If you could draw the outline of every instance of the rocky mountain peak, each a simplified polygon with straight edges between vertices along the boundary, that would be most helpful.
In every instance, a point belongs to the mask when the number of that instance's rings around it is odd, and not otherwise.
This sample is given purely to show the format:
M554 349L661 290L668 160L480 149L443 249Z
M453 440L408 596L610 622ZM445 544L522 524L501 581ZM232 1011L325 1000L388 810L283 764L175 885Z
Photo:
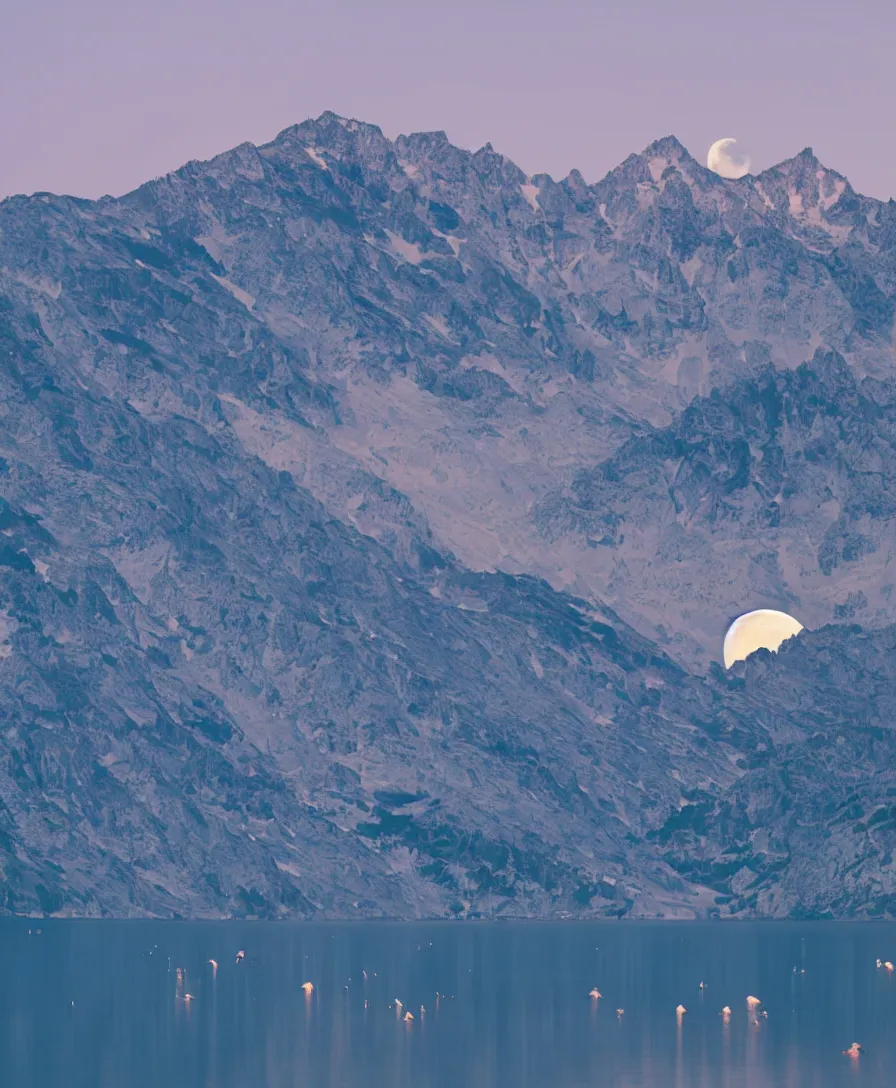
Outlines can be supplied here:
M489 144L472 153L431 132L386 139L377 127L326 113L259 147L247 143L115 199L12 198L0 211L0 910L334 916L896 913L896 877L883 861L896 847L891 541L896 530L893 213L805 154L735 185L708 172L671 136L655 142L596 183L526 174ZM753 606L790 610L807 630L777 655L762 652L727 674L718 661L727 622Z
M668 167L677 168L683 157L684 150L674 137L667 137L648 146L644 151L630 155L594 186L599 191L614 191L627 190L639 185L658 186Z
M309 160L322 170L331 165L343 164L343 173L357 167L366 176L387 174L395 168L395 151L392 142L387 139L378 126L347 118L326 110L319 118L288 127L260 150L263 156L285 155L297 166L305 165Z
M671 165L695 161L683 144L673 135L668 135L654 141L640 153L648 159L660 159Z
M860 201L846 178L841 174L823 165L817 158L811 148L807 147L796 156L764 171L755 178L754 186L770 209L793 218L797 223L829 232L838 228L843 229L858 222L856 215L860 210Z

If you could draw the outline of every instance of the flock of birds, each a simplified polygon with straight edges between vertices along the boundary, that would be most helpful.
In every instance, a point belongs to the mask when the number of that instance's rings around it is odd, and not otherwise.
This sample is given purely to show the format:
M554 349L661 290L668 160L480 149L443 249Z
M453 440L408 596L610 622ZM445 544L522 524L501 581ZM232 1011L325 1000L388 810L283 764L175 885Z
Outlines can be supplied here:
M756 996L749 995L745 998L749 1021L757 1026L760 1018L768 1019L768 1012L760 1009L762 1002ZM842 1053L852 1059L857 1059L865 1051L861 1044L854 1041ZM896 968L891 960L883 961L877 957L876 968L892 974ZM719 1014L725 1024L729 1024L732 1013L731 1006L725 1005L721 1010ZM683 1004L679 1004L675 1010L677 1021L680 1026L684 1016L688 1010ZM603 997L602 993L595 987L589 992L589 997L595 1002ZM702 980L698 986L702 996L706 988L706 984ZM616 1012L617 1018L621 1018L624 1014L624 1009L617 1007ZM802 969L798 972L804 975L806 970ZM793 973L797 974L797 968L793 967Z
M760 1011L758 1007L762 1004L759 999L749 994L746 999L748 1014L751 1022L758 1024L759 1018L768 1018L768 1013L764 1010ZM729 1023L732 1012L731 1007L726 1005L721 1010L720 1015L725 1023ZM679 1024L688 1010L683 1004L679 1004L675 1010L677 1020ZM595 1002L603 998L603 994L595 987L590 991L588 996ZM617 1007L616 1012L617 1018L622 1018L625 1010ZM699 985L699 989L702 995L706 988L706 984L701 981Z
M747 1015L751 1024L758 1025L761 1018L768 1020L768 1012L761 1008L761 999L749 994L746 998ZM186 973L184 969L176 968L176 1000L181 1000L188 1005L196 999L192 994L184 992ZM397 1018L406 1023L412 1023L416 1017L397 996L388 1007L395 1009ZM856 1041L841 1053L855 1060L863 1053L863 1046ZM894 963L877 958L876 969L894 973ZM312 982L305 981L301 987L308 1002L316 988ZM724 1024L730 1023L732 1008L725 1004L719 1014ZM682 1003L674 1009L679 1026L688 1010ZM589 997L595 1004L603 998L603 994L595 986L589 993ZM213 979L217 978L218 963L215 959L208 959ZM245 959L245 950L239 950L236 955L235 964L240 965ZM624 1008L616 1008L616 1017L621 1020L625 1012ZM702 980L699 984L699 990L702 998L707 986ZM426 1013L425 1005L420 1004L419 1013L422 1020ZM445 995L436 992L436 1008ZM362 972L364 980L368 980L367 970ZM368 1009L369 1001L365 998L364 1009ZM794 966L794 974L799 972ZM805 974L804 968L799 973Z
M176 968L175 999L188 1005L195 1000L195 996L185 991L186 973L185 968ZM397 996L388 1007L395 1008L397 1017L408 1023L412 1022L417 1018L409 1009L405 1010L403 1002ZM315 990L314 984L309 981L305 981L300 988L305 993L306 1001L310 1001L311 997ZM212 967L212 978L216 980L219 965L217 960L211 958L206 962ZM236 955L235 962L238 966L245 960L245 950L239 950ZM420 1018L424 1017L426 1013L425 1006L421 1004L419 1010ZM436 1006L438 1006L444 995L436 992ZM366 970L361 972L364 980L368 980L368 974ZM364 1005L365 1010L369 1007L369 1001L365 998ZM348 991L348 985L343 988Z

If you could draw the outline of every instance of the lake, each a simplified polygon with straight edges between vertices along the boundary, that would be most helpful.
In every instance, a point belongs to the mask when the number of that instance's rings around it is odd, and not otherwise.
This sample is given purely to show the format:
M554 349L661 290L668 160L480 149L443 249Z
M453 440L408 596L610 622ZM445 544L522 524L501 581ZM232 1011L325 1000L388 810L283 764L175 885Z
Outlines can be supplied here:
M577 1088L584 1085L623 1088L818 1088L896 1084L896 974L876 967L876 958L896 960L896 927L888 924L575 922L539 923L387 923L127 922L0 919L0 1084L5 1088L480 1088ZM747 1013L746 996L757 996L767 1017ZM841 1053L855 1040L865 1048L857 1060Z

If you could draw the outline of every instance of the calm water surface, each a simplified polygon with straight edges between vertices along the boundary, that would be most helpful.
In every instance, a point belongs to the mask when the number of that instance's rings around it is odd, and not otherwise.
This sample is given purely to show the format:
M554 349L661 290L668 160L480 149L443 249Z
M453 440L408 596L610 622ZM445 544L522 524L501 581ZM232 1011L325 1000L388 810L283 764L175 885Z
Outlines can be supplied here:
M342 924L40 922L0 921L0 1085L4 1088L488 1088L573 1088L604 1085L620 1088L819 1088L896 1085L896 975L875 968L876 957L896 960L896 925L688 923ZM760 997L769 1017L751 1024L745 997ZM856 1062L841 1053L855 1039L866 1049ZM416 1017L412 1023L399 1020L395 997ZM196 999L184 1002L178 991L177 968L186 974L182 990ZM718 1012L726 1003L733 1011L727 1027ZM596 1003L587 996L595 985L605 997ZM680 1002L689 1010L678 1025L675 1010ZM309 999L300 988L306 980L316 987ZM219 962L216 978L207 960Z

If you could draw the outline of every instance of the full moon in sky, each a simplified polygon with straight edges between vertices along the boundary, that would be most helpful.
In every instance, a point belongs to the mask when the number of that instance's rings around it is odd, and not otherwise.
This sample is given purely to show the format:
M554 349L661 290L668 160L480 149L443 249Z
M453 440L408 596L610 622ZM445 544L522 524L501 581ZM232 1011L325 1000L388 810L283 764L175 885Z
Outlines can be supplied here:
M725 667L729 668L736 662L744 659L759 648L765 648L775 652L785 640L797 634L803 629L803 625L787 613L768 609L758 609L742 615L732 623L727 632L724 641L723 653Z
M707 168L727 179L738 179L749 173L751 164L749 156L737 148L737 141L733 138L723 138L713 143L708 152L707 159Z

